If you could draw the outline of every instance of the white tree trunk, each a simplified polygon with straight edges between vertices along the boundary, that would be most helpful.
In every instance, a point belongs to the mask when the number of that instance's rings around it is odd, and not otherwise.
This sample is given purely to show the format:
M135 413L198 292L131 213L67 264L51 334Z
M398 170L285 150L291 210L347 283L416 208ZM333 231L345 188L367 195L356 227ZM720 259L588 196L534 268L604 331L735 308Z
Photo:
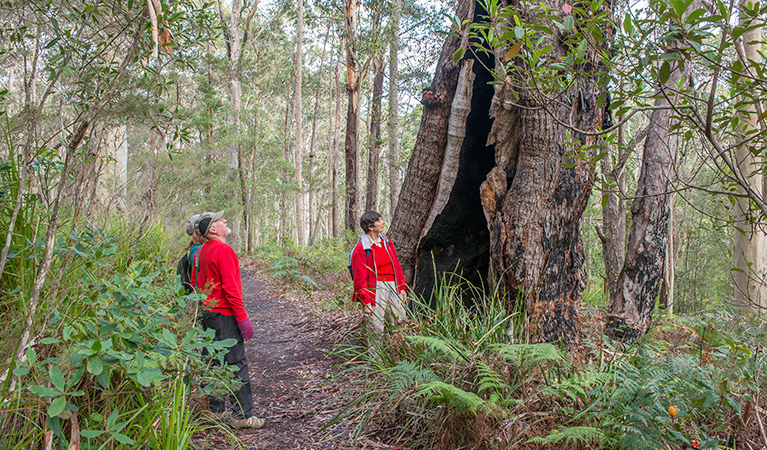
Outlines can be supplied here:
M764 274L767 267L764 232L754 224L753 215L747 199L739 199L735 206L737 221L734 233L734 244L733 263L736 270L733 271L734 285L734 304L743 311L763 312L767 304L767 292L764 281ZM762 173L758 170L760 165L747 143L736 149L736 163L746 179L759 196L763 196L762 188L763 184ZM740 39L743 57L757 64L761 63L761 26L745 32ZM740 113L743 122L742 139L745 140L751 130L757 129L758 112L754 104L750 104ZM751 72L750 65L745 64L746 70ZM751 23L743 23L742 26L751 26Z
M401 12L401 0L394 0L392 8L392 13L390 25L391 34L390 39L389 68L389 109L388 132L389 143L388 144L389 155L388 159L389 167L389 186L390 190L389 213L389 218L393 217L400 189L400 169L399 165L400 153L398 134L398 86L397 82L398 64L399 34L399 27Z
M302 64L303 54L302 50L303 30L303 0L297 0L297 31L295 61L296 67L294 99L294 113L296 128L296 140L294 160L295 166L295 176L297 192L295 199L297 238L299 245L306 245L306 235L305 204L303 184L303 145L302 122Z

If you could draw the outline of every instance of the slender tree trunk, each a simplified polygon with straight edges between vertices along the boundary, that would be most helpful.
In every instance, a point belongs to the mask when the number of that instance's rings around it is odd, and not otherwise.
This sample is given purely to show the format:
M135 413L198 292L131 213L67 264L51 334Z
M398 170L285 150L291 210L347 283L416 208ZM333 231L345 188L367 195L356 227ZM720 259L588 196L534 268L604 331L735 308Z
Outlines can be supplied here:
M290 138L292 130L290 124L290 102L286 100L284 126L284 133L285 139L283 142L283 170L281 191L281 203L280 207L281 219L280 233L278 233L278 237L287 236L291 236L289 225L289 211L288 207L289 185L289 172L288 167L291 162L289 147Z
M615 290L611 295L605 331L608 336L631 343L646 333L650 328L653 310L659 293L665 260L675 176L673 167L676 160L679 139L668 130L672 124L672 109L655 109L651 115L645 144L642 167L637 185L636 197L631 207L632 221L625 262L617 281ZM675 99L674 90L679 83L686 83L689 76L689 65L685 65L684 71L675 65L669 78L660 89L667 94L656 97L655 106L663 108L670 105L668 98ZM693 2L693 9L700 7L700 0Z
M319 113L321 87L322 85L322 70L324 63L326 46L330 30L327 31L323 45L318 72L319 73L315 95L315 101L312 122L312 127L310 143L309 160L309 217L308 221L310 222L309 235L310 242L313 242L316 236L316 228L315 224L312 220L315 215L315 197L314 174L316 163L316 132Z
M602 244L602 250L605 267L605 290L609 297L615 290L617 280L625 260L626 218L626 201L623 195L626 191L626 179L625 163L628 150L624 146L625 142L624 135L624 128L622 125L618 131L618 152L614 166L608 155L600 160L602 174L610 184L617 186L617 192L611 192L605 189L602 193L602 227L596 226L596 232Z
M303 123L302 118L302 73L303 67L302 63L303 57L302 43L303 37L303 0L297 0L297 31L295 61L296 67L294 95L294 117L296 133L295 157L295 176L297 192L295 198L296 224L298 240L299 245L306 245L306 237L305 201L303 183L303 132L302 127Z
M355 229L357 220L357 182L358 172L357 168L358 142L357 128L359 111L359 89L360 85L358 67L356 44L356 18L359 5L358 0L347 0L345 11L346 47L347 86L348 102L347 110L345 148L346 180L346 188L345 217L344 226L348 229Z
M339 182L340 152L341 110L342 96L341 91L340 76L342 55L342 51L339 47L339 53L335 71L335 79L334 84L336 88L334 123L332 153L332 233L335 238L340 237L339 190L340 192Z
M249 192L247 182L247 164L244 158L242 145L238 145L237 148L238 172L241 191L241 199L243 206L243 224L245 235L245 251L250 252L252 251L250 239L251 227L252 226L250 222L252 216L250 211L251 203L248 197Z
M733 263L736 270L732 271L734 282L734 305L743 312L752 312L763 314L767 311L767 288L764 275L767 269L767 237L762 229L754 223L752 211L748 199L740 199L736 200L735 209L737 218L734 239ZM754 27L753 18L744 14L741 26L750 29L741 36L738 44L742 45L741 58L747 72L753 72L752 68L761 62L762 27ZM764 163L758 160L755 154L761 154L764 149L753 149L751 145L745 144L736 149L736 164L745 178L762 197L763 193L763 175L761 167ZM752 102L740 112L742 123L741 140L746 141L750 135L759 129L759 112ZM753 99L743 99L749 102ZM751 76L758 76L755 72Z
M664 265L662 285L659 299L660 307L666 311L669 315L673 314L674 308L675 272L675 265L676 259L675 246L674 242L675 240L673 223L674 219L674 209L672 204L670 211L670 215L668 223L668 236L666 254Z
M380 57L376 56L373 64L375 76L373 86L373 92L370 127L370 147L368 163L367 192L365 210L377 210L379 167L379 159L381 140L381 111L384 79L383 64Z
M389 140L388 147L389 152L388 161L390 195L389 204L389 217L393 217L399 195L400 187L399 177L400 169L399 161L400 157L400 151L398 135L398 64L399 36L399 31L401 12L401 0L394 0L392 7L392 14L389 26L390 30L389 69L389 100L388 135Z
M436 194L438 182L448 138L447 134L452 104L458 82L459 68L452 63L452 55L462 44L462 39L455 35L449 35L446 39L437 65L434 78L429 88L425 89L422 96L423 114L413 151L389 231L389 236L397 247L398 255L407 283L411 284L413 280L418 244ZM460 22L473 17L475 2L471 1L459 2L457 13Z

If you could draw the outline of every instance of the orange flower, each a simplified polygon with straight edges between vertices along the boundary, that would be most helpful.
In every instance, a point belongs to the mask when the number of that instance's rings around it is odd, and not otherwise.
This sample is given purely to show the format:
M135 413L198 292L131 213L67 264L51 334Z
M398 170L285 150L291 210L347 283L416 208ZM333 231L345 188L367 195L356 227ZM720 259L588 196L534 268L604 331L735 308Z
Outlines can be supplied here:
M693 448L698 449L700 448L700 443L697 439L693 439L691 444Z
M668 411L669 414L673 417L675 417L677 413L677 409L673 406L669 406Z

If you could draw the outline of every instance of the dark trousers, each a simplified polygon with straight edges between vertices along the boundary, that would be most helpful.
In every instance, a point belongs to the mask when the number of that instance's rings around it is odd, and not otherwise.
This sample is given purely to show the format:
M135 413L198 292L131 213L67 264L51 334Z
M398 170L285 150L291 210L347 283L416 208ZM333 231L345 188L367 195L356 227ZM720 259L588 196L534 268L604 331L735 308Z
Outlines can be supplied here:
M253 406L251 385L248 370L248 365L245 353L244 339L237 325L235 317L207 311L202 311L202 325L204 330L215 329L215 340L236 339L237 343L229 349L225 357L226 363L240 368L236 374L244 383L234 395L228 396L232 405L232 410L235 416L241 414L246 418L253 416L252 406ZM209 397L210 410L215 413L222 413L225 409L226 397ZM219 365L218 360L214 358L212 364Z

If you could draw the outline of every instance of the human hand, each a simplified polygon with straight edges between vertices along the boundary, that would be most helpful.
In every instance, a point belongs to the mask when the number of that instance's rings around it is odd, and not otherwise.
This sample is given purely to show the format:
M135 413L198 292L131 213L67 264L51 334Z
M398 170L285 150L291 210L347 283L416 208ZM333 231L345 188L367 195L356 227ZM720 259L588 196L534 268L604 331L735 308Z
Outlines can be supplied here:
M402 290L399 295L400 295L400 297L403 302L407 302L407 295L406 291Z
M254 331L253 326L249 318L237 323L238 327L242 334L245 341L249 340L253 337Z
M372 316L372 305L366 304L364 304L363 307L363 313L364 315L369 317Z

